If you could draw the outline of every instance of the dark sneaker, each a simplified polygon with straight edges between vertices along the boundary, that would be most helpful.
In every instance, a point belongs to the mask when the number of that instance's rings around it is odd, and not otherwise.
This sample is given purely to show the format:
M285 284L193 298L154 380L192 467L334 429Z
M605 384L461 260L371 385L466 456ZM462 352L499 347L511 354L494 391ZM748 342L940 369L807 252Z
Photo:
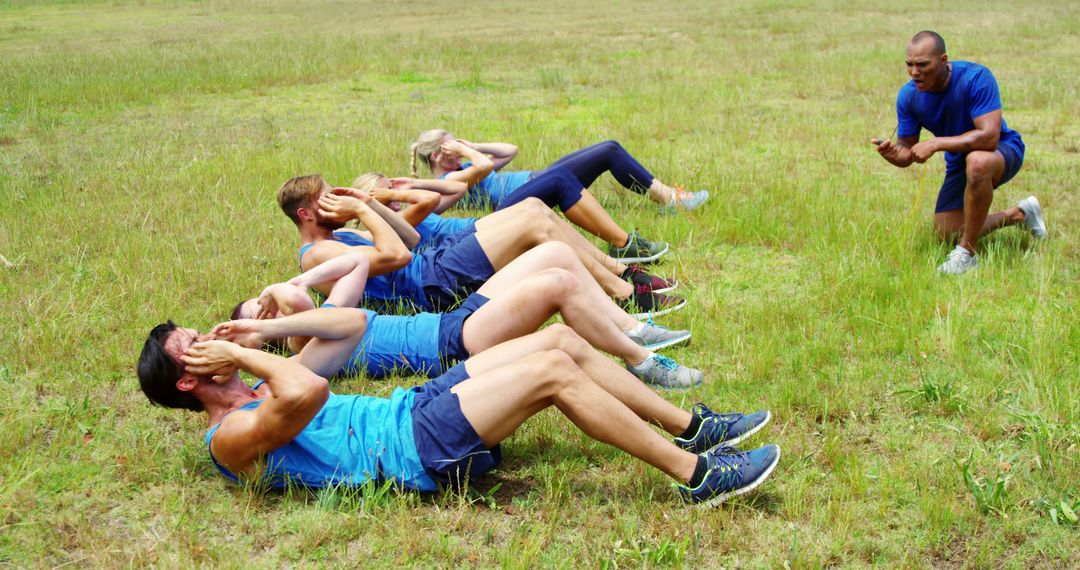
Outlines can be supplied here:
M627 366L628 370L646 384L663 389L686 389L702 384L704 376L701 371L678 364L673 360L664 356L654 355L638 366Z
M685 450L695 453L705 452L721 445L733 445L749 437L762 429L771 419L771 412L763 410L747 415L739 413L729 413L719 414L713 411L703 404L699 403L692 408L692 413L702 420L697 433L689 439L674 438L674 443Z
M628 240L625 246L621 247L609 245L608 255L622 263L642 263L655 261L669 250L669 245L665 242L654 242L646 239L634 230L628 233Z
M649 274L641 265L630 264L621 276L621 278L636 285L646 285L653 293L666 293L675 289L678 285L677 280L667 279Z
M623 300L616 300L617 304L633 317L639 320L662 315L681 309L686 305L686 300L682 298L654 292L645 285L635 285L633 294L630 298Z
M693 488L683 485L677 485L677 489L684 501L703 508L712 507L731 497L749 492L765 481L775 468L780 458L780 447L774 444L770 444L748 452L740 452L730 447L719 447L707 454L708 470L702 483Z
M655 324L650 320L638 332L630 331L624 333L635 343L653 351L687 341L691 338L692 334L690 331L682 330L670 330L666 328Z

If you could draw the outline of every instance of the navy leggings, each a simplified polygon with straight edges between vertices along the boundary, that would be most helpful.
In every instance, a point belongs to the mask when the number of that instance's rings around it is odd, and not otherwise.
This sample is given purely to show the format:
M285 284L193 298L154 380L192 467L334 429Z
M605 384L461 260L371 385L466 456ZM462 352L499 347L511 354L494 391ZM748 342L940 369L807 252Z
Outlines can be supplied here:
M505 198L501 202L496 210L501 210L532 197L538 198L550 208L559 207L564 213L575 205L582 197L583 185L570 170L560 167L554 167L535 174L530 180L512 192Z
M616 141L609 140L578 150L555 161L549 168L558 166L566 168L572 172L582 186L589 187L603 172L608 171L624 187L640 194L644 194L653 181L655 177L646 169Z

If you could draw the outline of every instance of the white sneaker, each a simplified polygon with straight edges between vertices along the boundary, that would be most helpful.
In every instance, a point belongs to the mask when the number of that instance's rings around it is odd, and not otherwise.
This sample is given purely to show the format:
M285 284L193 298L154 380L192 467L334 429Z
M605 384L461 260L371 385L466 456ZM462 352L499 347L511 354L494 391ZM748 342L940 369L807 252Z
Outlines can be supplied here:
M1018 208L1025 214L1024 223L1035 238L1040 239L1045 239L1046 235L1046 226L1042 216L1041 207L1036 197L1033 195L1018 203Z
M950 275L960 275L971 269L976 269L978 264L976 256L970 254L967 249L959 245L949 253L944 263L939 266L937 270L940 273Z

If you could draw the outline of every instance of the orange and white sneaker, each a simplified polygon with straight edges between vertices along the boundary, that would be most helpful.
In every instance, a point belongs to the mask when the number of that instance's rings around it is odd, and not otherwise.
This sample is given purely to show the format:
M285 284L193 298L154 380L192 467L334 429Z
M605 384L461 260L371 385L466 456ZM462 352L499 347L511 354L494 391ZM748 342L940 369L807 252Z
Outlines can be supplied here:
M662 207L662 210L667 213L673 213L677 211L690 211L695 209L702 205L709 197L709 190L702 190L695 192L682 190L680 187L676 187L675 192L668 204Z

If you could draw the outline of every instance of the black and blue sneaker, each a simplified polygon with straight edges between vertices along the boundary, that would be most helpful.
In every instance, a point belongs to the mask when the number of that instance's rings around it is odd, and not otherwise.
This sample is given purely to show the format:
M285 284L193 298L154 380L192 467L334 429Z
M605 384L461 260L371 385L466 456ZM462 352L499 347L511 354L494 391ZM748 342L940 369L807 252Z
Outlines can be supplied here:
M685 450L695 453L702 453L720 445L733 445L749 437L763 428L771 420L771 413L766 410L761 410L748 415L737 413L729 413L719 414L713 411L703 404L697 402L692 409L692 413L701 420L699 428L696 434L689 438L675 437L674 443Z
M683 485L677 485L678 491L685 502L702 507L712 507L731 497L747 493L761 484L772 472L780 459L780 447L774 444L770 444L751 451L742 452L730 447L719 447L709 452L705 456L708 463L708 469L701 483L693 488Z

